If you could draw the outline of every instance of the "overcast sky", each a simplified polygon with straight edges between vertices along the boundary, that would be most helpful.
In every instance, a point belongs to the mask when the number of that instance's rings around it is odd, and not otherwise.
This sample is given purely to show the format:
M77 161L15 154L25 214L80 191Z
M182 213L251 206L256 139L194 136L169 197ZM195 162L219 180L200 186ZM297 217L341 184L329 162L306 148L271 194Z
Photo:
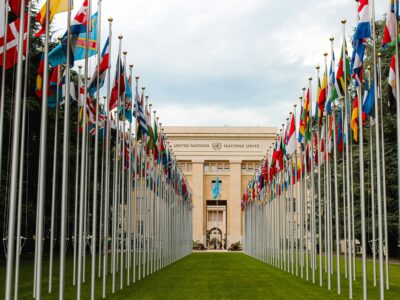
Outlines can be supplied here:
M108 33L107 17L113 16L114 51L116 47L116 35L123 34L123 49L128 51L128 62L135 65L134 74L140 76L140 84L145 86L152 103L164 125L279 126L286 117L301 94L301 88L306 85L309 76L316 76L315 65L323 65L323 53L330 50L329 36L335 36L336 57L340 57L338 49L342 43L342 32L341 19L348 19L346 38L350 39L356 19L356 2L351 0L196 0L103 0L103 43ZM376 4L376 17L381 19L388 1L378 0ZM65 14L56 17L55 26L65 30ZM83 1L75 0L75 10Z

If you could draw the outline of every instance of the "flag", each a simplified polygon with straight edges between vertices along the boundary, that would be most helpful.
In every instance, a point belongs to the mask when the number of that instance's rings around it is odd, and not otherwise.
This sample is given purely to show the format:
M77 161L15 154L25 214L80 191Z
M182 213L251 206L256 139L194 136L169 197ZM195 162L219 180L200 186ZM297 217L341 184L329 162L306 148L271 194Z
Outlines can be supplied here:
M329 126L328 130L327 145L327 153L330 154L332 153L333 143L332 144L333 133L333 129L334 113L333 115L332 113L331 118L329 118Z
M319 93L317 101L318 101L317 105L318 109L318 113L317 117L319 125L323 124L322 123L323 112L325 108L326 99L327 85L327 78L326 73L324 73L322 81L322 84Z
M395 76L396 68L396 60L394 55L393 55L390 62L389 76L388 79L388 106L391 107L395 107L396 103L396 96L397 98L396 91L396 74Z
M341 49L341 54L337 71L336 76L334 94L335 94L333 98L341 97L345 95L345 87L349 85L351 76L350 75L351 70L348 56L347 45L345 40ZM344 74L346 71L346 79L344 75ZM344 64L346 68L345 70L344 68ZM343 56L344 53L345 59Z
M44 67L44 52L42 52L40 61L38 69L38 74L37 74L35 91L36 95L40 98L42 98L43 81Z
M295 120L294 115L292 115L292 117L289 128L287 145L286 146L286 155L291 156L296 150L296 138L295 133L296 135Z
M78 44L82 47L81 41L84 36L86 39L86 32L88 20L88 1L86 0L85 1L73 20L70 27L70 66L73 67L74 61L85 57L75 57L76 48ZM65 32L60 45L56 46L49 54L49 61L52 66L61 64L66 63L67 43L67 32ZM97 12L92 18L93 26L90 26L89 31L90 32L89 41L96 40L97 34ZM95 49L93 52L93 43L89 43L89 56L95 54ZM96 35L92 35L95 30ZM82 55L82 52L79 54Z
M154 137L154 133L151 122L151 112L152 111L148 110L148 107L146 103L146 120L148 132L148 138L149 136L147 143L147 148L152 151L154 149L155 141Z
M119 56L118 55L116 70L116 75L113 88L112 88L109 106L110 107L110 111L116 108L118 99L120 97L125 93L125 88L124 67L121 60Z
M159 146L158 127L157 122L155 117L154 120L154 127L153 125L154 131L154 141L155 139L154 149L153 153L154 161L158 163L159 155Z
M342 112L340 109L339 114L337 126L337 136L336 141L338 149L338 150L340 153L343 152L343 123Z
M49 0L50 4L49 23L51 23L55 15L64 12L68 11L68 0ZM36 16L36 20L41 24L41 29L34 36L38 37L45 33L46 27L45 29L46 21L46 13L47 3L45 2L40 10ZM10 3L10 7L12 5L11 4L12 0ZM16 2L15 0L12 1Z
M149 135L148 131L148 127L147 120L144 109L144 92L143 90L142 95L143 96L139 97L138 90L138 86L136 86L136 91L135 100L136 106L137 132L137 139L140 140L145 136Z
M322 164L324 159L326 158L325 147L325 122L322 126L321 133L319 149L319 154L320 152L319 159L319 163Z
M48 107L52 109L54 109L58 103L59 102L57 98L57 88L59 87L58 76L61 76L62 69L61 71L60 66L57 66L57 67L53 69L52 74L50 78L49 84L48 95Z
M319 124L319 104L319 98L321 90L321 81L318 75L317 89L316 96L316 102L314 116L314 121L318 123L316 124Z
M96 68L90 82L88 89L89 94L93 97L97 91L97 88L100 89L103 87L108 69L110 68L110 56L109 58L110 51L109 38L107 38L106 42L103 48L103 50L101 54L100 67L96 67ZM97 87L98 75L99 72L99 87Z
M335 57L333 48L332 47L331 61L329 74L328 83L328 93L326 105L326 110L328 114L331 114L331 102L333 102L337 97L337 93L334 94L335 86L336 83L335 82L336 77L335 76Z
M14 14L16 14L18 17L20 14L21 4L21 0L9 0L9 4L10 8ZM25 5L27 5L29 1L30 0L26 0L28 1L25 1Z
M372 116L373 114L373 110L375 98L375 92L374 81L372 81L369 90L368 89L368 84L366 81L365 93L364 98L364 102L362 107L363 113L364 114Z
M350 126L353 132L353 137L356 142L358 141L358 96L356 96L353 103L353 107Z
M218 200L218 199L220 192L220 188L218 176L217 175L215 183L213 187L213 196L214 200Z
M351 63L351 68L352 76L356 81L356 87L359 86L362 81L363 77L363 63L366 45L365 44L365 40L359 40L353 39L353 51Z
M20 23L21 18L19 18L8 25L8 30L6 40L4 36L0 38L0 66L4 66L3 65L4 46L6 42L6 67L5 65L6 70L10 69L17 63L18 57L18 46ZM25 56L26 50L27 25L26 20L24 23L24 36L23 53ZM28 14L25 14L25 20L28 18Z
M302 113L300 121L300 129L299 129L302 136L303 137L304 137L306 141L310 141L309 120L310 100L309 89L308 89L306 94L306 98L303 106Z
M382 40L382 48L386 48L387 46L392 44L395 40L396 30L396 24L397 24L396 20L395 11L394 0L390 0L390 7L389 11L386 16L386 22L384 30L384 32ZM397 14L398 14L399 4L397 0L396 1Z
M67 77L63 76L61 82L61 92L59 101L60 105L63 105L65 103L65 99L68 91L69 92L70 98L70 99L74 101L78 101L76 94L76 88L74 83L71 79L69 89L67 88L66 83L66 78Z
M0 38L4 37L5 29L5 13L6 11L5 0L0 0Z
M354 35L353 40L360 40L368 38L371 38L371 26L370 21L369 4L369 0L359 0L359 4L358 11L359 19Z

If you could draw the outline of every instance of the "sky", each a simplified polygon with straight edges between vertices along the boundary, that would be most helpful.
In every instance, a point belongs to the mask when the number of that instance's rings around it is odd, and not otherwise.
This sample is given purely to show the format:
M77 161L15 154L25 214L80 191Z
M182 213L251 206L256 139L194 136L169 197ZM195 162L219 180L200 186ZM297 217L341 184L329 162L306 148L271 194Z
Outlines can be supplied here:
M330 36L335 37L334 46L337 59L343 38L342 18L346 18L346 37L349 45L356 22L356 2L352 0L230 0L102 0L102 45L108 35L108 17L113 17L113 57L116 58L117 36L123 34L122 49L128 51L127 64L134 64L134 76L140 76L140 86L145 86L149 98L163 125L226 126L278 126L284 122L295 104L299 104L299 98L310 77L316 77L316 65L324 66L323 52L330 52ZM376 0L376 18L382 18L389 0ZM55 19L54 28L60 28L61 35L66 29L66 14L60 14ZM75 0L76 11L84 0Z

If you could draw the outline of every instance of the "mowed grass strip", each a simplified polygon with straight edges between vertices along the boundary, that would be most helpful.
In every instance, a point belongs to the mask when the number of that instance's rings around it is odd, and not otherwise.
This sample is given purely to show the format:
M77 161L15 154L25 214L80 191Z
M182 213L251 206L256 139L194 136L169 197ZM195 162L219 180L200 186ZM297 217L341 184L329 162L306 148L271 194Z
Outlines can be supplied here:
M319 276L316 272L316 284L312 284L310 270L309 281L292 275L241 253L195 253L133 284L126 288L126 277L124 273L124 289L119 290L120 276L116 275L116 293L111 295L111 273L107 278L107 299L262 299L348 299L348 282L342 274L342 296L336 294L336 273L332 277L332 290L328 291L326 287L326 275L324 271L324 286L319 288ZM33 261L26 259L22 262L19 293L21 299L32 299ZM391 289L385 293L386 299L400 299L400 265L390 265ZM44 263L43 274L43 299L56 299L58 295L58 260L54 265L53 294L47 294L48 277L48 266ZM72 285L72 260L68 259L66 279L65 299L76 299L76 290ZM357 260L357 281L353 284L354 294L354 299L362 299L361 261ZM372 267L370 262L368 268L369 280L368 299L379 299L379 289L373 287L372 278ZM86 264L86 282L82 286L82 299L90 299L90 263ZM4 295L5 268L2 263L0 277L0 296ZM101 299L102 280L98 279L96 283L96 299Z

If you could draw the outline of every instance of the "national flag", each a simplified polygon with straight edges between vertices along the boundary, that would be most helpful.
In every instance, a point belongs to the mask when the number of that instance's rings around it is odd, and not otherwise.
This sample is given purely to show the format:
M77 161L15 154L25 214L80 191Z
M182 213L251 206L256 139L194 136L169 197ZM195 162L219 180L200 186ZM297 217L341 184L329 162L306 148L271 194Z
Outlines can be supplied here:
M301 135L306 139L304 140L308 141L310 140L309 121L310 101L309 89L308 89L306 94L306 98L303 106L302 113L300 121L300 128L299 128Z
M49 4L50 8L49 19L49 23L51 23L55 15L64 12L68 11L68 4L69 0L49 0L50 2ZM36 16L36 20L40 23L42 27L41 28L34 36L38 37L45 33L46 28L45 27L46 23L46 19L47 3L45 2L40 10ZM13 1L16 2L15 0Z
M4 36L5 32L5 15L6 11L5 0L0 0L0 38L2 38Z
M116 70L116 75L113 88L112 88L109 106L110 107L110 111L116 108L117 106L117 102L119 97L122 97L125 92L125 80L124 76L125 72L124 71L124 67L121 60L119 56L118 55Z
M323 114L325 107L326 100L327 86L327 78L326 73L324 73L321 87L319 91L317 107L318 107L318 112L317 119L320 126L321 126L322 122Z
M363 63L366 45L364 40L359 40L353 39L353 52L352 56L351 65L352 76L356 81L356 86L358 86L361 84L363 77Z
M138 86L136 86L136 91L135 100L136 106L137 132L137 139L140 140L144 138L149 135L148 128L147 120L145 111L144 102L144 89L141 97L139 97L138 90Z
M72 21L70 28L70 64L71 68L74 64L74 61L85 57L75 57L75 53L77 50L78 45L82 48L81 38L86 37L86 33L88 22L89 17L88 4L88 0L85 0L82 6ZM56 46L49 54L49 61L52 66L60 64L66 63L67 44L67 40L68 32L65 32L60 45ZM96 40L97 36L97 13L91 17L94 23L92 27L90 23L89 34L90 32L89 39L91 41ZM89 55L93 55L97 52L92 48L96 49L96 47L93 47L93 43L89 43ZM84 42L83 47L86 46ZM82 55L82 52L79 53Z
M395 76L396 68L396 60L394 55L393 55L390 62L390 66L388 80L388 106L391 107L395 107L396 103L396 96L397 98L396 91L396 74Z
M154 133L151 122L151 112L148 108L147 102L146 104L146 120L148 131L148 137L147 146L148 150L153 151L155 143L154 134Z
M129 123L132 123L132 97L133 97L131 88L132 84L131 85L132 79L130 75L129 78L125 77L126 84L124 85L126 86L125 93L125 119L129 121Z
M320 164L322 164L324 159L326 158L325 147L325 121L323 125L322 125L320 141L319 150L320 155L319 156L319 160Z
M159 138L158 127L157 122L155 117L154 120L154 127L153 125L154 131L154 138L155 142L154 146L153 157L155 162L158 163L159 157Z
M321 81L318 75L317 89L316 96L316 102L314 116L314 120L312 120L318 124L319 124L319 98L321 90Z
M63 76L61 82L61 93L59 103L60 101L60 105L64 105L67 92L69 92L70 98L70 99L74 101L78 101L76 94L76 87L73 81L71 79L70 82L70 86L68 90L66 83L66 78L67 77Z
M331 117L329 118L329 122L327 142L327 153L330 154L332 153L333 143L333 128L334 118L334 114L331 114Z
M93 97L95 94L97 90L97 88L100 89L103 87L107 73L110 67L110 56L109 58L110 50L109 38L107 38L101 54L100 67L96 67L96 68L90 82L88 89L89 94ZM97 83L98 79L97 77L99 73L99 87L97 87Z
M335 86L334 95L335 93L337 94L332 97L335 98L340 97L344 97L345 93L345 87L349 85L351 77L350 71L351 73L350 62L348 56L347 46L346 41L344 41L341 50L341 54L339 62L339 64L336 75ZM344 63L346 67L346 69L344 69L344 68ZM344 59L343 57L343 53L345 57ZM345 72L346 74L346 80L345 77Z
M353 132L353 137L356 142L358 141L358 96L356 96L353 103L353 107L352 111L351 122L350 126Z
M390 6L389 11L386 15L386 22L384 30L384 32L382 40L382 47L385 48L389 45L390 45L396 40L395 35L396 37L396 27L397 23L396 19L395 12L394 0L390 0ZM396 0L397 12L398 15L399 3L397 0Z
M372 116L373 115L373 111L375 98L375 92L374 81L372 81L369 90L368 89L368 83L366 82L365 92L364 97L364 102L362 107L363 113L364 114Z
M48 95L48 107L54 109L59 102L57 98L57 89L59 86L59 75L61 78L62 74L61 66L57 66L57 67L53 69L52 74L50 78L49 84Z
M38 74L37 74L35 91L36 95L40 98L42 98L43 83L44 67L44 52L42 52L40 61L38 69Z
M336 69L335 62L335 57L333 48L332 48L330 68L328 82L328 92L326 106L326 110L328 114L331 114L331 104L337 97L337 93L335 90L335 84L336 79L335 74L335 67Z
M340 109L337 125L337 136L336 140L337 146L339 148L337 148L340 153L343 152L343 123L342 112Z
M370 19L369 4L369 0L359 0L359 4L358 11L359 19L355 32L353 39L354 40L360 40L368 38L371 38L371 26Z
M19 18L8 25L7 37L5 38L4 36L0 38L0 66L4 66L3 65L4 45L6 44L6 67L5 65L6 70L10 69L17 63L18 57L18 49L20 22L21 18ZM23 53L25 56L26 50L27 25L26 20L24 23L24 36ZM28 14L25 14L25 20L28 18Z
M294 115L292 115L291 121L289 127L288 136L288 140L286 146L286 155L290 156L294 153L295 153L297 147L296 142L296 138L295 133L296 135L295 120Z
M11 11L18 16L20 15L21 5L21 1L23 0L9 0L9 3L8 1ZM29 0L26 0L25 3L25 5L28 5Z
M218 198L220 194L220 188L219 179L217 175L215 183L213 186L213 196L214 200L218 200Z

